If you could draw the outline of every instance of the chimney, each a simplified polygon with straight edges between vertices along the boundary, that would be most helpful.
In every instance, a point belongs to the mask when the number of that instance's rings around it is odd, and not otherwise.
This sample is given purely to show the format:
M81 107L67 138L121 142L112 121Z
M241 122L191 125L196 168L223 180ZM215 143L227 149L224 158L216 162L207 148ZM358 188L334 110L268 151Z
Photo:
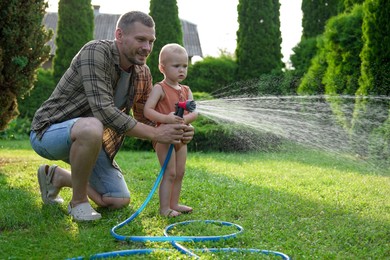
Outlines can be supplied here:
M93 5L94 15L95 16L99 15L99 13L100 5Z

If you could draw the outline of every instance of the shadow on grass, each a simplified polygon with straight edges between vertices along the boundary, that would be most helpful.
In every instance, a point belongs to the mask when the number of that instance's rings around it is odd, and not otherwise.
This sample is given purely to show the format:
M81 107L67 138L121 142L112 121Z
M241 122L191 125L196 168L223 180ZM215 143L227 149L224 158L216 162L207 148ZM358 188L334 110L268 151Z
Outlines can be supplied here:
M71 257L86 256L110 249L111 250L116 250L122 245L130 246L126 243L115 243L109 232L112 226L118 223L124 216L128 216L132 212L131 207L115 211L104 210L100 209L103 215L103 219L95 222L73 222L67 212L67 205L44 205L41 201L37 182L25 184L23 180L14 178L7 168L13 163L18 163L11 160L5 164L0 165L0 206L1 210L0 219L0 242L1 246L0 255L0 259L62 259ZM128 232L146 235L139 218ZM139 247L139 245L133 245L132 247ZM26 175L31 174L26 171Z
M122 235L153 235L160 236L166 225L177 222L191 219L200 220L210 219L234 222L244 227L244 233L237 238L215 243L208 242L203 244L206 247L232 247L265 249L283 252L296 259L356 259L385 258L390 228L388 213L389 206L373 205L358 193L346 196L347 188L334 190L339 193L332 196L330 192L323 193L322 189L332 189L337 183L320 184L316 187L300 188L294 191L294 183L289 182L289 172L295 165L284 166L284 174L280 175L261 177L262 171L258 170L258 176L245 175L245 164L250 165L257 161L275 161L275 168L281 167L277 154L259 154L236 158L235 155L208 156L200 154L191 156L184 181L182 196L182 202L194 207L194 213L174 219L166 219L158 216L158 195L154 195L152 201L134 222L119 231ZM118 164L123 166L127 183L132 192L131 207L114 211L99 209L103 216L101 220L91 223L74 223L66 213L66 205L52 206L41 206L37 183L30 183L26 186L17 186L21 180L15 179L10 172L0 168L0 229L1 243L0 258L16 258L57 259L92 255L97 253L138 248L160 247L161 244L124 243L115 241L108 232L112 227L128 218L138 207L148 195L159 170L154 154L149 153L133 158L130 153L118 157ZM332 169L336 166L339 172L349 172L350 168L338 164L330 166L331 158L316 157L308 159L298 154L284 157L284 165L297 162L315 170L319 168ZM354 172L371 177L364 169ZM203 247L202 244L190 244L188 248ZM156 161L156 166L145 166L151 161ZM222 172L218 164L223 164L227 172ZM132 161L131 168L121 160ZM258 259L258 256L249 257L245 255L244 259ZM369 212L376 206L377 212ZM201 254L206 257L211 254ZM224 258L217 253L218 258ZM205 160L204 164L199 162Z

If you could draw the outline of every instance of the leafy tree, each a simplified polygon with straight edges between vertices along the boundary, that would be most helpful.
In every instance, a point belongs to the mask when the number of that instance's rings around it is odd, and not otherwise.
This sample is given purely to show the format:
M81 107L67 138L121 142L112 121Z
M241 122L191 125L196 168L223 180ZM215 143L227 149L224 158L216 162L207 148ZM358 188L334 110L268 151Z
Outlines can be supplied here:
M93 39L94 25L94 15L90 0L59 0L58 17L57 36L55 40L57 48L53 63L53 74L55 80L57 83L69 66L73 58L84 44Z
M148 59L147 63L150 68L154 81L155 82L163 80L163 76L158 68L158 59L161 48L165 45L169 43L177 43L183 46L183 34L181 25L178 13L177 0L150 0L150 14L153 18L155 22L156 30L156 39L153 50Z
M18 115L17 101L17 97L22 96L32 88L36 75L36 71L49 56L49 47L44 45L51 39L51 34L46 31L41 23L47 6L44 0L29 1L17 0L12 1L0 1L0 89L1 93L0 98L0 130L5 129L8 123Z
M280 1L270 0L240 0L237 8L238 12L238 16L239 28L237 32L237 43L236 54L238 66L238 76L240 80L244 80L258 77L262 74L268 73L274 70L279 70L283 67L281 49L281 38L279 14Z

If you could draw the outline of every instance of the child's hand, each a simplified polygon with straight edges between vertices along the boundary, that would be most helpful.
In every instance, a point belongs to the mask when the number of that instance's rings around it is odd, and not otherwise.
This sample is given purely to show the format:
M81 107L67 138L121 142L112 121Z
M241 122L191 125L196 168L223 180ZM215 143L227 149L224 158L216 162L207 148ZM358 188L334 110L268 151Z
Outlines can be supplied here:
M167 123L174 124L182 124L184 123L184 119L176 115L174 115L174 112L171 112L171 113L167 115Z

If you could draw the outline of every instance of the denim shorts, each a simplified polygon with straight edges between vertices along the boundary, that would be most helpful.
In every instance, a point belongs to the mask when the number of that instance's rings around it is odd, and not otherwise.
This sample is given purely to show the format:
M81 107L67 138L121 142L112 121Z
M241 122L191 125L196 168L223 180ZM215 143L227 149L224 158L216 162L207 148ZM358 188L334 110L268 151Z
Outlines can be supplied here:
M53 160L61 160L69 164L69 156L72 143L71 136L71 130L74 124L79 119L77 118L51 125L44 134L41 140L38 140L34 131L31 131L30 136L30 142L35 152L46 159ZM130 193L124 178L119 168L113 166L113 164L103 149L101 149L92 173L89 179L89 185L100 194L105 197L126 198L130 198Z

